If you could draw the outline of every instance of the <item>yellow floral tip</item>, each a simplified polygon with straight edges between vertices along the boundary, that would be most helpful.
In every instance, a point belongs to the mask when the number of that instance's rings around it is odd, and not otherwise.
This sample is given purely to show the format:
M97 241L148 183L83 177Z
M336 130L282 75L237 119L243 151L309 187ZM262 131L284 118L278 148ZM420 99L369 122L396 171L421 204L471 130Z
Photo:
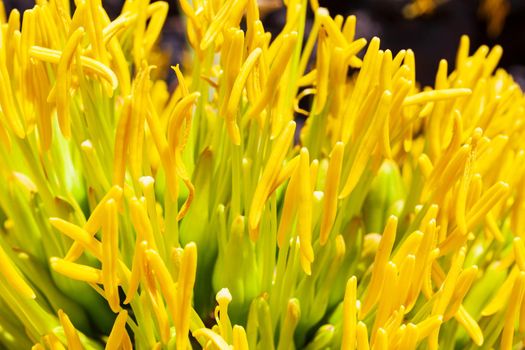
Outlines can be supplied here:
M388 337L388 333L385 329L381 328L379 328L375 334L375 340L372 344L371 350L384 350L388 349L388 344L389 340Z
M179 274L177 282L177 287L175 295L176 310L178 310L178 315L174 317L177 334L177 347L184 348L187 346L188 342L187 335L190 328L191 299L196 278L197 264L197 246L192 242L184 246Z
M297 156L288 163L281 172L282 181L277 183L282 183L288 177L290 177L289 183L284 197L283 208L280 222L277 234L277 243L279 247L283 246L286 240L290 239L289 235L296 215L297 209L298 185L299 177L300 174L298 170L299 156Z
M375 112L370 126L363 136L362 142L357 153L345 183L338 199L343 199L350 195L359 181L365 169L374 148L377 142L377 137L381 138L381 130L391 107L392 97L392 93L386 89L382 94L379 103Z
M368 337L368 332L367 327L365 323L361 321L360 320L357 324L356 329L356 337L357 349L360 350L369 350L370 347Z
M2 268L1 274L8 284L25 298L32 299L36 299L36 294L30 286L24 279L16 268L7 254L0 245L0 261Z
M128 317L128 312L125 310L121 310L117 316L114 323L110 334L107 340L105 348L107 350L114 350L118 349L122 346L124 341L127 336L126 329L126 325Z
M57 112L60 128L64 136L67 138L71 137L69 110L69 91L70 87L67 78L68 74L70 71L74 56L80 43L83 38L85 31L83 27L78 27L73 33L66 44L58 62L57 73L57 78L54 89Z
M445 321L448 321L452 317L457 314L460 308L462 303L465 296L468 292L472 284L475 280L479 271L478 267L475 265L462 271L458 278L457 285L457 289L455 290L451 299L451 305L444 316Z
M340 142L337 142L331 153L329 166L327 172L327 179L324 191L324 204L323 217L321 222L320 235L320 244L325 245L328 240L331 231L337 214L338 198L338 191L342 169L344 150L344 143Z
M42 337L45 344L52 350L64 350L66 349L55 334L47 334Z
M233 349L238 350L249 350L249 346L247 337L246 332L244 328L236 324L233 328Z
M118 79L115 73L107 66L101 62L87 56L80 55L80 66L88 72L99 76L105 81L110 84L111 87L114 91L118 86ZM49 63L58 64L61 62L64 52L52 49L34 45L28 51L30 57ZM70 61L73 57L69 57Z
M514 329L517 317L520 311L520 306L522 303L523 296L525 289L525 272L520 271L519 274L514 283L507 308L505 314L505 318L504 325L501 337L501 349L513 349L513 339L515 331Z
M312 195L311 187L309 154L307 148L301 148L298 169L298 170L301 175L299 179L297 196L298 204L298 215L299 219L297 223L297 229L300 241L301 256L311 264L314 260L314 253L311 242L312 236Z
M417 342L419 342L429 336L433 331L434 330L442 324L443 320L443 316L441 315L434 315L436 316L432 316L417 324L418 335Z
M293 346L294 340L293 338L295 330L299 323L301 316L301 312L299 300L295 298L293 298L288 301L286 311L283 322L281 326L280 335L277 350L286 349L290 348L290 346Z
M463 326L471 338L474 343L479 346L483 345L484 341L484 336L482 331L478 323L473 318L466 310L461 304L458 311L455 316L456 320Z
M64 330L66 337L68 348L73 349L83 349L81 341L77 331L67 315L60 309L58 312L58 316L61 324Z
M227 106L225 118L230 136L234 145L239 145L241 141L238 126L236 122L236 116L244 87L247 82L248 78L262 53L262 48L255 48L248 56L240 69L239 73L235 79L230 95Z
M201 328L197 330L196 330L192 333L195 338L203 337L204 338L211 342L215 347L221 350L229 350L231 349L229 344L218 334L207 328Z
M345 350L354 349L356 344L357 336L357 310L356 306L357 282L357 278L353 275L348 281L346 285L343 307L343 311L344 315L343 320L343 336L341 349Z
M359 319L363 319L377 301L380 295L381 289L385 275L385 270L394 244L396 233L398 219L394 216L390 216L386 225L376 253L372 270L372 275L363 304L360 310Z
M267 199L270 195L270 191L274 182L277 178L282 166L282 163L285 157L285 152L282 150L286 150L292 142L296 126L295 122L290 121L281 133L281 135L275 140L269 157L260 179L255 190L252 201L249 214L249 233L252 241L256 241L259 234L258 228L264 206Z
M50 265L53 270L63 275L75 280L84 281L89 283L98 284L103 284L103 275L101 270L94 268L90 266L73 263L63 259L52 257L50 260Z
M449 99L453 99L470 95L472 93L471 89L465 88L455 88L451 89L447 89L427 91L412 95L406 98L403 103L403 106L409 106L417 104L421 104Z
M86 249L96 257L100 260L102 257L102 247L101 243L97 240L88 232L80 227L77 226L59 218L50 218L49 220L52 226L53 226L58 230L72 239L84 249Z
M183 150L187 141L187 129L183 127L184 123L189 123L188 119L190 115L191 109L200 97L199 91L186 95L178 102L169 117L168 134L168 139L171 149L176 150Z
M332 39L336 45L342 48L347 48L348 43L341 31L336 24L333 18L330 17L327 11L318 11L318 15L320 22L321 26L324 27L328 34Z
M117 312L120 310L118 289L117 276L117 271L119 255L119 249L118 244L119 240L118 235L118 221L116 203L112 198L105 203L105 216L103 219L102 227L103 231L102 236L102 277L106 298L113 312Z
M268 74L264 88L257 102L252 107L247 114L250 119L258 116L271 101L273 96L276 92L275 87L277 86L279 79L286 68L291 57L292 52L298 39L298 33L294 31L283 36L281 46L272 64L272 67Z

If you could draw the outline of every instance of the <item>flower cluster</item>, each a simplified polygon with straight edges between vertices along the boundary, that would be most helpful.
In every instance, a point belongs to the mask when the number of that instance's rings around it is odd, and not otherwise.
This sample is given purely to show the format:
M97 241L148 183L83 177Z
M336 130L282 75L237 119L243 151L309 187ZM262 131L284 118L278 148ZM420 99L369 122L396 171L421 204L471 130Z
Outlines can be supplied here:
M413 349L424 344L430 349L516 347L525 333L525 98L519 87L505 71L496 68L503 49L483 46L471 54L468 37L462 37L452 73L443 59L438 66L434 88L417 85L414 53L409 49L395 53L380 48L380 40L355 38L356 17L332 16L315 1L287 0L285 27L274 37L263 28L256 0L180 0L190 52L184 68L172 67L179 85L170 91L161 69L162 57L156 45L169 9L164 1L126 0L120 15L111 21L99 0L75 0L74 10L68 0L37 0L34 9L6 14L0 0L0 162L0 348L69 349L185 349L198 346L207 349ZM315 14L312 29L304 30L308 10ZM305 126L295 126L304 115Z

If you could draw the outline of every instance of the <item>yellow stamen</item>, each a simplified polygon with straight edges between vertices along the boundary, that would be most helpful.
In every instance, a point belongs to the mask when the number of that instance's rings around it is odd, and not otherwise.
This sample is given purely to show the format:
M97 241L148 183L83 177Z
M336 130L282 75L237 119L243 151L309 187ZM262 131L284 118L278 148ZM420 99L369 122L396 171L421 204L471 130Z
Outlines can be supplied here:
M419 342L428 336L438 327L442 324L443 320L443 316L439 315L435 315L427 318L416 325L418 330L418 335L417 342Z
M378 306L374 323L372 330L373 335L378 328L385 328L386 323L394 308L393 302L398 298L395 294L392 297L391 288L395 290L399 288L398 268L395 264L389 261L384 268L384 279L381 288L380 296L378 300Z
M173 319L178 318L175 298L174 283L164 263L157 252L152 249L146 249L144 252L144 256L154 272L167 303L169 309L172 314ZM140 246L144 247L146 246L143 241Z
M418 329L416 325L412 323L408 323L405 330L399 345L397 349L416 349L417 342L418 338Z
M505 315L505 321L501 337L501 349L508 350L513 348L514 327L516 319L518 315L519 309L522 302L523 296L525 289L525 272L520 272L517 278L514 283L509 301L509 305L507 307Z
M271 193L270 192L273 183L277 177L281 168L283 160L286 154L286 150L289 146L293 138L296 124L291 120L282 132L280 136L276 139L262 175L254 193L249 214L249 221L250 237L254 242L258 237L258 228L264 206L267 199Z
M343 337L342 342L341 349L346 350L350 350L355 348L356 344L357 337L356 333L357 327L356 323L357 321L356 295L357 291L357 279L354 275L347 281L343 305Z
M143 273L142 268L145 265L144 260L145 251L142 244L143 242L138 237L136 241L135 246L132 264L131 270L131 274L128 279L128 288L126 292L126 299L124 300L124 304L129 304L133 299L138 289L139 283ZM147 246L147 242L145 242L145 246Z
M66 337L68 348L77 350L76 349L80 350L84 348L82 345L77 331L67 315L60 309L58 312L59 319L64 331Z
M375 338L372 346L372 350L387 350L388 348L388 343L389 339L388 338L388 334L386 330L382 328L379 328L375 334Z
M324 107L328 96L329 81L330 63L331 59L330 58L331 51L330 49L326 31L322 26L319 32L319 37L317 45L317 60L316 65L317 69L316 80L316 86L317 92L315 101L316 105L313 111L314 114L320 114Z
M242 94L243 89L246 84L248 77L260 56L262 52L262 49L256 47L248 56L240 69L239 73L235 79L228 102L225 117L230 135L234 144L239 146L240 142L240 136L238 126L236 123L235 119Z
M168 118L169 122L168 127L168 141L172 150L184 148L186 140L180 135L182 127L184 121L189 122L190 114L191 109L200 97L200 92L195 92L185 96L178 102Z
M129 146L129 132L131 113L131 97L127 96L124 100L124 105L122 108L122 112L116 130L114 151L113 170L113 184L123 187L125 178L126 168L126 153Z
M59 218L50 218L50 222L55 228L81 245L83 249L89 250L97 259L102 259L102 247L101 243L97 240L88 232L80 227Z
M236 350L249 350L249 347L246 332L244 328L236 324L233 328L233 349Z
M231 349L227 342L218 334L211 330L212 329L205 328L201 328L193 332L193 336L196 338L202 337L210 341L216 347L221 350L229 350Z
M310 263L312 263L314 259L314 252L311 244L312 228L312 195L310 179L309 160L309 154L307 148L302 148L300 152L300 156L298 168L297 170L300 174L297 190L298 198L298 215L299 219L297 223L297 229L300 241L301 255Z
M51 334L44 335L43 338L44 341L51 350L66 350L66 349L55 334L51 333Z
M90 266L82 265L70 262L66 260L53 257L54 258L50 258L50 264L53 270L63 275L75 280L84 281L89 283L98 284L102 284L103 280L102 271L98 269L94 268Z
M483 345L484 339L483 334L477 322L473 318L466 310L463 306L460 306L455 316L456 320L464 327L474 343L479 346Z
M284 243L288 240L296 214L298 205L297 201L298 195L298 190L300 173L298 170L299 166L294 166L294 171L287 186L284 198L283 207L281 213L281 219L278 230L277 235L277 242L279 247L283 247ZM300 159L296 157L297 161L298 163Z
M222 31L226 25L228 18L231 14L234 7L234 2L225 2L215 16L203 37L200 44L200 49L203 51L207 49L214 41L217 35L222 32Z
M320 24L324 27L336 46L340 47L345 48L347 47L348 43L346 39L332 18L328 14L327 12L318 12L319 16Z
M392 260L396 265L401 265L403 260L409 255L415 255L416 252L424 235L422 231L415 231L407 236L405 240L401 244L401 245L396 248L397 250Z
M361 321L357 322L356 335L357 349L360 350L369 350L368 333L366 324Z
M185 246L182 258L177 284L177 288L175 296L176 308L178 314L173 316L177 332L177 348L184 349L188 344L188 339L187 335L189 331L190 323L191 300L196 277L197 255L197 247L194 243L190 243Z
M108 200L112 199L119 203L123 192L122 188L119 186L113 186L108 192L102 199L98 205L94 208L89 218L83 228L87 232L92 236L99 230L102 225L104 218L105 205ZM84 250L83 246L78 242L73 242L72 246L66 255L65 260L71 261L75 261L80 257Z
M471 267L462 271L458 278L456 289L453 294L450 305L447 311L444 316L444 320L447 321L453 316L456 315L466 294L467 294L472 284L477 277L478 269L475 265Z
M56 96L57 115L61 131L65 138L70 138L71 134L71 130L69 112L69 101L70 97L69 93L70 85L69 81L72 62L75 54L85 33L84 28L80 27L75 30L68 40L66 45L58 62L57 73L57 77L54 89Z
M397 226L397 218L394 216L390 216L385 227L377 252L375 256L372 271L372 275L363 304L360 310L360 319L363 319L378 300L385 275L385 268L388 262L395 239Z
M118 87L119 81L116 75L109 67L94 59L86 56L80 55L80 66L88 72L99 76L105 81L110 84L111 88L114 90ZM64 52L38 46L32 46L29 50L29 55L44 62L47 62L57 64L61 61Z
M117 350L122 343L125 337L126 331L125 327L127 322L128 312L125 310L121 310L118 315L115 321L107 341L105 348L107 350Z
M340 199L347 197L353 191L365 169L371 154L376 144L378 135L381 135L380 131L382 128L390 109L392 94L390 91L386 90L382 95L370 126L363 136L363 140L360 146L344 186L339 197Z
M460 274L461 270L465 257L466 252L466 248L464 247L455 255L451 265L451 267L444 282L443 283L439 291L439 295L435 303L432 311L433 315L444 315L444 314L449 303L457 286L458 278Z
M415 255L409 254L411 255L407 255L400 266L398 286L409 286L412 280L414 274L416 258ZM407 299L409 288L397 288L396 294L396 298L394 302L394 306L400 305L404 305L406 299Z
M416 258L414 274L405 305L409 311L412 308L415 301L421 290L425 276L425 268L431 259L431 254L435 240L436 222L433 218L427 225L421 242L416 253Z
M341 142L337 142L332 151L326 177L326 182L324 192L323 217L322 217L320 233L320 244L323 245L327 242L337 214L338 196L338 190L342 168L344 149L344 144Z
M106 298L113 312L117 312L120 310L117 277L117 272L119 255L118 238L118 221L116 204L114 200L110 199L105 204L106 215L102 226L103 230L102 239L102 277Z
M297 32L293 32L284 35L282 44L272 64L272 67L265 82L265 86L259 99L248 113L248 117L252 118L260 114L266 106L271 102L272 98L276 92L275 88L278 84L278 82L282 75L292 55L292 53L298 38Z

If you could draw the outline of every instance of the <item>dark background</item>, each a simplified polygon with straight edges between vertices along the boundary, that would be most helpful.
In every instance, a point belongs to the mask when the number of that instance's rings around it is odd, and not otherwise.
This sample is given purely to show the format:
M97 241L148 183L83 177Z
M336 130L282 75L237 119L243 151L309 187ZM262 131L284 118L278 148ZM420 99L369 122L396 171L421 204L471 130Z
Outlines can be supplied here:
M332 15L339 14L348 15L354 13L357 17L357 36L368 38L378 36L382 41L381 47L396 52L402 49L412 48L416 54L417 78L423 85L432 84L439 60L443 58L447 59L452 70L459 39L462 34L468 34L471 40L471 51L483 44L493 45L500 44L505 51L500 65L510 71L521 86L525 88L525 0L509 0L511 9L501 33L496 37L487 36L487 24L478 14L479 0L446 0L432 14L409 20L403 18L402 9L410 0L319 0L321 6L327 7ZM170 3L170 16L165 25L161 46L170 53L172 63L180 62L184 41L184 27L176 19L179 10L173 4L177 2L173 0ZM264 18L266 28L275 33L279 31L284 21L284 10L277 9L268 13ZM113 19L120 13L122 0L103 0L104 7ZM34 0L3 0L7 11L16 6L20 10L34 6Z

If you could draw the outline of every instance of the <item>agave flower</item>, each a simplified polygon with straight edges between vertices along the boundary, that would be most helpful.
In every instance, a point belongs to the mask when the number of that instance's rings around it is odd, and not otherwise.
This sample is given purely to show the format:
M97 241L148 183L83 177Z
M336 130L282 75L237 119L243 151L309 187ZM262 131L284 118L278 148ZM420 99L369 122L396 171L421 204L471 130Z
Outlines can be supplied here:
M507 72L496 68L503 50L482 46L471 55L467 36L461 39L454 70L449 72L447 61L440 61L434 88L417 85L414 53L410 49L395 53L380 48L380 39L355 38L356 17L332 16L315 1L288 0L286 25L274 39L263 27L256 0L180 0L192 59L168 73L154 67L162 63L156 44L169 7L164 1L127 0L119 17L111 21L98 0L76 0L74 10L67 0L42 0L24 14L0 12L0 156L2 160L0 190L0 343L2 348L69 349L185 349L190 347L212 349L411 349L425 345L429 348L519 347L525 330L525 221L524 96ZM175 74L178 84L174 92L168 90L164 74ZM304 32L307 10L316 14L311 32ZM297 114L306 115L306 124L299 131L294 120ZM302 98L309 98L308 108L300 108Z

